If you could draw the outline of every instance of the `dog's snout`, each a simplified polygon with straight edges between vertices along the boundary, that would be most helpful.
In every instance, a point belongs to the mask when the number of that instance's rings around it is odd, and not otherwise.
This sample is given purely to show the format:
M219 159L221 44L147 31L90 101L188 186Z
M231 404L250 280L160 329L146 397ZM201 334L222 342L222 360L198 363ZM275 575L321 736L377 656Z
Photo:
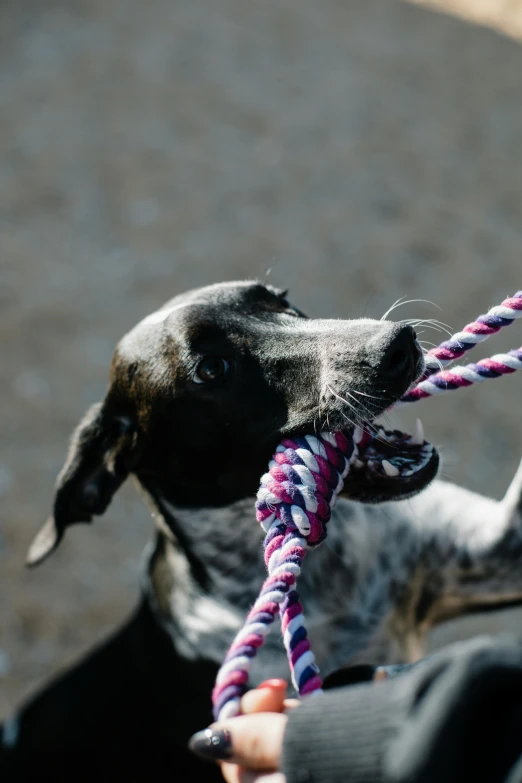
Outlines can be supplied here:
M384 382L393 384L407 379L414 374L421 356L422 352L416 338L415 330L411 326L407 325L402 327L392 338L390 343L386 349L379 370L381 377Z

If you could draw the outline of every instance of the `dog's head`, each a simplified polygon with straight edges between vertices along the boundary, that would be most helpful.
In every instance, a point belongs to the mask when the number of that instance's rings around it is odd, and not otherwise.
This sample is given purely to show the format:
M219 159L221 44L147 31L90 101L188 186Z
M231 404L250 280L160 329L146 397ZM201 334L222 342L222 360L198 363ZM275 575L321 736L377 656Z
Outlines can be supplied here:
M116 490L132 471L150 494L161 496L179 506L219 506L255 493L270 456L282 438L326 430L352 429L357 424L373 420L401 397L423 369L422 353L411 326L372 320L311 320L290 304L284 292L251 281L213 285L183 294L140 322L119 342L113 359L109 389L105 400L91 408L73 435L68 458L58 480L53 514L32 544L27 562L35 565L58 545L66 526L103 514ZM407 476L390 476L380 469L374 447L371 457L351 475L349 493L354 499L375 502L402 498L421 490L436 475L438 458L435 452Z

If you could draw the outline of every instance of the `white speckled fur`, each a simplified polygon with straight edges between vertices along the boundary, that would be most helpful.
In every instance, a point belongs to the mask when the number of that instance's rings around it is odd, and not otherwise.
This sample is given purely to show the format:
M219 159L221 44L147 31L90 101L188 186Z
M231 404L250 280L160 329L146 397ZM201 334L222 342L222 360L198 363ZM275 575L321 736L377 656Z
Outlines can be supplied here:
M314 651L324 674L344 665L360 662L389 663L409 660L422 652L422 642L429 627L443 618L472 610L474 605L522 600L522 534L520 512L522 465L504 501L498 502L446 482L436 481L425 491L411 500L372 506L362 505L340 498L331 518L327 542L307 556L298 586ZM174 579L168 595L169 615L161 618L181 653L190 657L206 656L220 664L249 607L254 603L265 573L261 547L262 533L255 521L253 500L247 499L223 509L179 510L160 500L165 519L175 519L187 535L194 552L207 565L212 587L205 594L193 578L185 555L170 533L165 556ZM252 671L252 683L269 676L287 676L288 672L279 628L276 623ZM419 612L423 599L426 603L425 611Z

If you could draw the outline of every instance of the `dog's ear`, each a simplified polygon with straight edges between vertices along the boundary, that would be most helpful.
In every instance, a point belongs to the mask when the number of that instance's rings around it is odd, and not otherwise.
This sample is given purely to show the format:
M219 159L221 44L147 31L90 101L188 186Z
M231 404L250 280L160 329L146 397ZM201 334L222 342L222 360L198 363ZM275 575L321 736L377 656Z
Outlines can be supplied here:
M28 566L37 565L55 550L62 538L67 527L76 523L91 522L93 516L103 514L115 493L137 463L138 457L138 437L136 428L129 418L107 413L102 402L91 407L73 434L67 458L57 481L53 512L34 539L29 549L26 562Z

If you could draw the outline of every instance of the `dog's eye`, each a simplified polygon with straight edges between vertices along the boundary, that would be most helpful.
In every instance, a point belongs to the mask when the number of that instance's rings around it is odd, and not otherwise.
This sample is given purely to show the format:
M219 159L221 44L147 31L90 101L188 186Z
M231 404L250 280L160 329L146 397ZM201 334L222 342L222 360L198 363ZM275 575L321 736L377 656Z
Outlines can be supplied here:
M193 379L197 383L204 383L212 381L225 374L229 367L229 363L224 359L219 357L207 356L197 366Z

